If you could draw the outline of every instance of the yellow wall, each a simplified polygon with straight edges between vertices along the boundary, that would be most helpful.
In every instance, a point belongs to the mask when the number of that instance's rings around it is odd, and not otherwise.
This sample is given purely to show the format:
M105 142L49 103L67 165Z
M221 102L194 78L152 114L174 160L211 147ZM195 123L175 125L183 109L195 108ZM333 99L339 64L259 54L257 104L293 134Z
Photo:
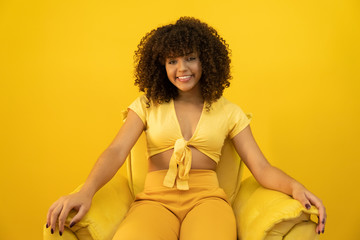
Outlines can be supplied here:
M171 22L180 16L187 15L198 17L215 27L228 42L233 52L233 76L232 87L226 91L225 96L237 103L247 112L253 112L252 130L261 148L271 162L302 182L311 190L321 197L326 205L329 217L325 235L320 239L359 239L359 170L360 101L359 97L360 83L360 6L358 0L282 1L195 1L191 0L171 1L18 1L2 0L0 4L0 66L1 142L0 185L1 189L0 208L0 239L41 239L46 212L51 203L61 195L68 193L85 179L94 162L116 134L121 124L121 111L138 95L138 91L133 85L133 53L142 36L154 27Z

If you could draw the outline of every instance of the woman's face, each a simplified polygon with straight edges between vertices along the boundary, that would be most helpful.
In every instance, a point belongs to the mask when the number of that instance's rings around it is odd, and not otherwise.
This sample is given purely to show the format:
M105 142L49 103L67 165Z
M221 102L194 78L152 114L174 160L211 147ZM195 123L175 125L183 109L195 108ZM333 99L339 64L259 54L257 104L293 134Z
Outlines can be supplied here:
M198 83L200 79L202 74L202 70L201 63L199 57L197 53L191 53L181 57L172 57L166 58L165 66L168 78L178 89L180 91L186 92L191 91L199 91L200 87Z

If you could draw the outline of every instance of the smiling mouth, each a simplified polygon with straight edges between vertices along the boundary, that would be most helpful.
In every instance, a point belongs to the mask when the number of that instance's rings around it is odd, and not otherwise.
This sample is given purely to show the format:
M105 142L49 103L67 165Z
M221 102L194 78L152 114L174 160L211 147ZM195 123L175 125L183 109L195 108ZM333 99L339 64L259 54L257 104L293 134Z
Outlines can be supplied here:
M180 76L175 78L181 82L185 82L190 80L192 76L193 75L188 75L184 76Z

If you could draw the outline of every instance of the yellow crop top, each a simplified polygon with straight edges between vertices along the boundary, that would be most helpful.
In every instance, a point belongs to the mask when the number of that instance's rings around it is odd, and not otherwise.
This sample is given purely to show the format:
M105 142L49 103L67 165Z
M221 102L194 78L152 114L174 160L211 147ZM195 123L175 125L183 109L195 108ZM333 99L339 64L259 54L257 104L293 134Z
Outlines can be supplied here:
M177 189L184 190L189 189L188 184L189 172L191 168L192 154L189 145L194 147L217 163L219 162L222 148L224 141L227 137L233 138L250 123L251 115L246 115L241 108L222 97L212 104L208 112L205 106L202 111L201 116L193 136L187 141L183 138L176 114L173 99L168 103L159 104L157 105L151 104L147 107L148 100L144 94L135 100L128 108L134 111L141 119L145 126L148 153L149 157L170 149L175 149L169 163L169 168L164 180L164 186L173 187L176 181Z

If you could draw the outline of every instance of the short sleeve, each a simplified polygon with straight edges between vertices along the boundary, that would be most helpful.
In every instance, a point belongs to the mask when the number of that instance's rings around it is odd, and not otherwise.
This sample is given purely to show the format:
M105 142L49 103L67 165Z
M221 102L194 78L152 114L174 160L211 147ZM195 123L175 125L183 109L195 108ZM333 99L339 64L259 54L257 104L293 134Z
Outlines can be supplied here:
M229 133L228 135L230 139L231 139L237 135L239 133L247 126L249 125L252 118L252 114L251 113L245 114L242 109L238 106L234 104L229 115Z
M128 106L127 110L123 111L123 119L125 122L128 112L129 109L133 110L140 118L144 124L145 125L146 125L147 111L147 103L148 101L145 95L142 95L137 98Z

